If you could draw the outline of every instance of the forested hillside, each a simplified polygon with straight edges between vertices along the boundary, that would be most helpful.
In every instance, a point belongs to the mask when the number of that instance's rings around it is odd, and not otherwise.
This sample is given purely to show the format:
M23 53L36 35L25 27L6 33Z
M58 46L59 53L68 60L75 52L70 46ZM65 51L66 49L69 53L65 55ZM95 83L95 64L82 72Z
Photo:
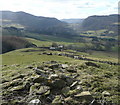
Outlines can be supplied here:
M14 36L2 36L1 38L0 36L0 41L2 41L2 42L0 42L1 43L2 43L2 53L8 52L14 50L24 48L33 47L37 47L35 45L29 42L23 38ZM2 37L2 40L1 39Z

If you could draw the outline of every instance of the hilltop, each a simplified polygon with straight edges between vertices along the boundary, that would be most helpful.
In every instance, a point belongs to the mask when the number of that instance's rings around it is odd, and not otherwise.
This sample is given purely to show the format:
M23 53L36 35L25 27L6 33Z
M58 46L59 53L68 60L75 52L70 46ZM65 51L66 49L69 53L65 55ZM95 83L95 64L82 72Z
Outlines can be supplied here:
M39 41L34 39L27 38L28 41L37 45L39 48L26 48L17 50L2 54L3 59L2 72L2 99L3 104L9 105L30 104L51 105L86 105L90 104L101 105L106 103L107 105L111 104L114 105L114 104L118 105L119 97L118 86L119 88L118 81L118 71L117 69L119 66L117 62L117 58L113 55L100 53L96 54L91 54L68 49L59 50L49 49L52 44L52 42L43 41ZM62 42L57 43L62 45ZM65 44L71 44L69 43L64 43Z

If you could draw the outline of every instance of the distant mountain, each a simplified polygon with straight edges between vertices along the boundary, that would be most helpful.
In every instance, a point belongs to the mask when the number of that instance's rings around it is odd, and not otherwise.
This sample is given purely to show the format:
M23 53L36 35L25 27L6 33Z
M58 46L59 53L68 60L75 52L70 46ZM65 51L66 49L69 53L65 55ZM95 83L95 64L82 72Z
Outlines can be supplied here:
M109 31L114 31L115 35L117 35L118 29L118 25L119 27L120 23L118 23L118 19L120 16L120 15L116 14L103 16L89 16L88 18L84 19L65 19L59 20L55 18L45 17L39 16L35 16L28 13L22 12L18 12L4 11L0 11L0 15L2 12L2 22L4 29L3 28L3 33L10 33L14 34L18 33L20 37L21 33L19 31L14 28L15 27L25 31L36 33L50 35L60 37L64 37L69 38L79 34L82 31L94 30L98 30L107 29ZM1 18L0 20L1 22ZM11 28L8 28L9 27Z
M118 28L118 18L120 18L120 15L116 14L112 14L114 15L110 15L106 16L108 15L104 16L91 16L85 19L82 24L82 29L85 30L97 30L106 29L116 31L118 30L117 26Z
M82 23L84 19L61 19L61 21L68 23Z
M19 27L18 26L22 28L26 31L38 33L43 34L53 35L56 36L65 37L72 36L76 34L73 30L73 29L70 28L67 23L62 22L59 20L55 18L44 17L40 16L36 16L23 12L18 12L4 11L0 11L1 14L2 12L2 20L3 26L15 26Z

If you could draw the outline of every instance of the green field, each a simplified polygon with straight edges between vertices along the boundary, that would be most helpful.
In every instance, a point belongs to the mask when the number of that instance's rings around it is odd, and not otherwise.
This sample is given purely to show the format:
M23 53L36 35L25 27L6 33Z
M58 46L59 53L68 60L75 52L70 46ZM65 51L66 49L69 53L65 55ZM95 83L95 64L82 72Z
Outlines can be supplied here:
M105 99L107 102L118 103L120 97L119 96L120 92L117 91L119 86L118 85L118 77L117 79L118 73L118 65L111 65L103 63L93 62L94 64L99 65L99 67L89 66L88 67L85 63L89 61L85 60L79 60L68 57L55 55L47 55L43 54L44 52L49 53L66 53L70 54L73 53L76 55L83 56L87 58L104 61L108 61L115 62L117 63L118 59L117 58L117 53L115 56L114 53L109 53L101 51L83 52L77 52L73 50L54 51L48 50L50 49L36 48L26 48L22 49L16 50L0 55L1 58L2 56L2 80L6 83L2 83L4 87L8 85L12 82L13 78L19 77L20 75L24 75L27 77L23 79L23 82L29 78L30 78L35 75L33 70L27 67L31 66L34 68L43 65L43 62L57 61L58 62L61 64L67 64L72 66L70 67L76 68L79 75L76 79L81 81L81 85L84 91L90 91L93 97L97 98L99 100L102 96L102 92L107 91L110 95L105 98L107 99ZM28 40L39 47L46 47L51 46L53 42L49 41L41 41L29 38L26 39ZM7 96L6 97L10 95L9 91L12 89L14 89L14 86L11 87L7 89L3 89L3 95ZM79 43L61 42L56 42L61 45L63 44L66 45L74 44L76 45ZM14 103L17 101L11 101L8 103ZM58 71L55 72L59 73Z
M82 55L86 55L84 56L95 59L105 60L109 61L118 62L118 53L116 52L112 52L98 51L90 51L86 52L76 52L76 54ZM46 46L44 47L48 47L52 45L52 43L55 43L51 41L41 41L34 39L30 38L26 38L26 39L39 47ZM84 48L86 44L84 43L80 43L76 42L78 43L66 42L55 42L60 45L66 45L64 46L71 45L77 45L81 47L82 48ZM92 46L92 44L88 43L88 46ZM73 50L70 51L75 52Z
M28 50L28 49L20 49L22 50L18 50L4 54L2 55L3 61L2 59L3 63L2 61L3 65L6 64L6 65L19 64L27 64L40 62L40 63L48 61L54 60L62 62L77 62L77 60L74 60L70 58L65 57L61 57L54 55L50 56L46 55L38 55L43 52L39 51L35 52L21 52L25 50L25 51ZM33 48L31 49L33 50L40 50L37 48ZM49 52L51 51L46 51ZM32 48L30 48L28 48L30 49Z

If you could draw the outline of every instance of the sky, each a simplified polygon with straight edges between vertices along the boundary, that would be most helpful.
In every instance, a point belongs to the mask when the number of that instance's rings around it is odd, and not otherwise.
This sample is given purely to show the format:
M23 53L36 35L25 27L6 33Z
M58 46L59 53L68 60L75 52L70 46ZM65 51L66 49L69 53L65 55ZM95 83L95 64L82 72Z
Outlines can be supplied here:
M0 10L7 10L15 12L18 11L23 11L37 16L54 17L58 19L62 19L77 18L87 18L88 16L95 15L102 15L117 14L118 12L118 0L0 0Z

